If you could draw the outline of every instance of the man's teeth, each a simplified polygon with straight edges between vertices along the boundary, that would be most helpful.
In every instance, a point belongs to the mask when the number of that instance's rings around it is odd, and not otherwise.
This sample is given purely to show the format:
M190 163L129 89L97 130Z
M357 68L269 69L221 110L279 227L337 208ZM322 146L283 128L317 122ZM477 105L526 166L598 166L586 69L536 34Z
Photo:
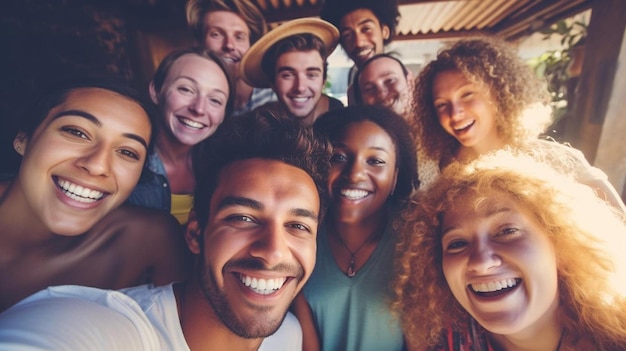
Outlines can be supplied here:
M238 62L237 59L230 57L222 57L223 61L226 63L234 63Z
M298 103L302 103L306 102L309 98L307 97L294 97L291 99Z
M64 194L76 201L87 203L91 203L96 201L103 197L104 194L100 191L89 189L62 179L59 179L57 183L58 183L59 187L64 190Z
M198 122L185 118L180 118L180 121L187 126L196 129L200 129L204 128L204 125Z
M355 200L360 199L366 197L369 193L368 191L352 189L344 189L342 190L341 191L341 195L349 199L350 200Z
M264 279L241 275L240 278L243 284L258 294L267 295L272 293L281 288L285 282L287 278Z
M516 279L504 279L502 280L493 282L485 283L475 283L471 284L472 289L476 292L492 292L501 290L505 288L509 288L517 285Z
M363 49L365 50L360 50L362 51L357 52L357 56L360 57L365 57L369 55L372 50L370 49Z

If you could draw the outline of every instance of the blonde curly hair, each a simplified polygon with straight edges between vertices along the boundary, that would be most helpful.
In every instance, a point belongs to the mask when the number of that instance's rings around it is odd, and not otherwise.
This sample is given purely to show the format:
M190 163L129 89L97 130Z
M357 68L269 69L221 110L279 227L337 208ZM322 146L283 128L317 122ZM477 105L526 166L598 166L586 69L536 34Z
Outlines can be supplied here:
M471 81L485 88L492 99L496 108L496 126L498 134L508 145L520 145L531 138L536 138L549 124L551 120L547 87L544 81L536 77L533 71L516 53L508 43L494 37L481 37L457 41L451 46L439 52L435 60L431 61L420 73L415 85L415 107L420 145L428 157L437 160L450 158L456 151L460 144L456 139L445 131L441 126L435 109L432 89L434 80L441 71L458 70Z
M549 166L529 157L514 154L507 149L484 156L469 164L455 163L444 169L443 174L426 193L418 194L403 214L396 259L396 278L393 284L395 298L392 307L399 316L409 345L432 347L441 343L443 333L449 328L458 331L466 331L471 317L455 299L448 286L442 270L441 222L444 213L466 193L476 194L473 202L465 205L474 206L495 192L509 196L532 214L535 221L543 228L556 249L559 295L559 319L565 332L565 344L579 344L576 349L595 350L622 350L626 342L626 261L619 256L626 241L626 222L624 215L597 197L591 189L555 171L553 165Z

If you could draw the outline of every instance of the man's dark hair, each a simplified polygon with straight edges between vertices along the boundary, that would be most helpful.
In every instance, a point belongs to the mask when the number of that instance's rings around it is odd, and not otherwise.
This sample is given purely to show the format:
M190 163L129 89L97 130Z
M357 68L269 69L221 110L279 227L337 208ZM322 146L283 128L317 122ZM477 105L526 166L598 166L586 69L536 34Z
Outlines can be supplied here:
M282 54L289 52L312 51L318 51L324 63L323 70L323 80L326 81L327 73L327 60L328 55L325 44L321 39L314 35L309 33L303 33L301 34L295 34L285 38L272 45L268 51L263 56L261 66L264 74L268 77L269 81L274 82L276 73L276 63Z
M277 117L267 110L263 109L258 109L224 122L212 137L196 145L193 151L193 163L196 186L194 194L194 209L196 213L200 230L204 230L208 221L210 202L217 186L219 175L224 167L236 161L257 158L281 161L305 171L313 180L317 188L320 198L320 207L319 218L321 222L327 201L327 179L332 151L330 143L323 137L315 133L311 127L302 126L294 120Z
M397 0L325 0L320 14L320 18L329 22L341 30L340 25L342 19L351 12L360 9L369 9L378 19L381 26L384 25L388 26L390 33L388 38L384 40L384 44L390 43L393 39L400 16Z

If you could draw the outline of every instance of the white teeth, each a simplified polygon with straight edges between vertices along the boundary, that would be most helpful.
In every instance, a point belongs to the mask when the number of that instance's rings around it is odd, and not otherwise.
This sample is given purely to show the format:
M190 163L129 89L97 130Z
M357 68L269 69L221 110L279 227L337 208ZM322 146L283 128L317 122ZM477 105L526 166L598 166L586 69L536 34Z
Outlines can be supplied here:
M290 98L294 101L298 103L303 103L307 101L308 99L308 97L293 97L295 98Z
M255 293L265 295L271 294L282 287L286 280L286 278L282 278L266 279L257 278L241 275L240 278L242 283L246 286L252 289Z
M370 193L368 192L363 190L351 189L345 189L341 190L341 195L342 195L350 200L355 200L360 199L365 197Z
M475 283L471 284L472 289L476 292L492 292L501 290L505 288L509 288L517 285L516 279L504 279L502 280L493 282L483 283Z
M198 122L185 118L180 118L180 121L187 126L191 128L197 129L201 129L204 128L204 125Z
M96 201L103 197L104 194L102 192L83 187L62 179L59 179L57 183L64 191L64 194L76 201L87 203L91 203Z
M357 54L358 57L363 57L369 55L371 51L371 49L366 49L359 51Z
M454 128L455 131L459 131L464 129L468 127L474 123L474 121L473 120L461 126L458 126Z

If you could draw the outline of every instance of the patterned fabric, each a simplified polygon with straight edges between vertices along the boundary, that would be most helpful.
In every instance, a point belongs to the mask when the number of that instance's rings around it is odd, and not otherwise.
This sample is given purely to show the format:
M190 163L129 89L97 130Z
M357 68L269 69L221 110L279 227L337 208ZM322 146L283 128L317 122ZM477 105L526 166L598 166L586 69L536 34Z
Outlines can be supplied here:
M241 108L234 110L232 115L237 116L249 111L253 110L260 106L272 101L277 101L277 97L273 90L269 88L263 88L265 89L257 88L253 88L251 96L248 102Z
M470 321L469 329L462 332L451 330L453 329L448 329L445 336L445 344L441 345L430 350L431 351L494 351L487 337L487 334L483 328L472 318Z

